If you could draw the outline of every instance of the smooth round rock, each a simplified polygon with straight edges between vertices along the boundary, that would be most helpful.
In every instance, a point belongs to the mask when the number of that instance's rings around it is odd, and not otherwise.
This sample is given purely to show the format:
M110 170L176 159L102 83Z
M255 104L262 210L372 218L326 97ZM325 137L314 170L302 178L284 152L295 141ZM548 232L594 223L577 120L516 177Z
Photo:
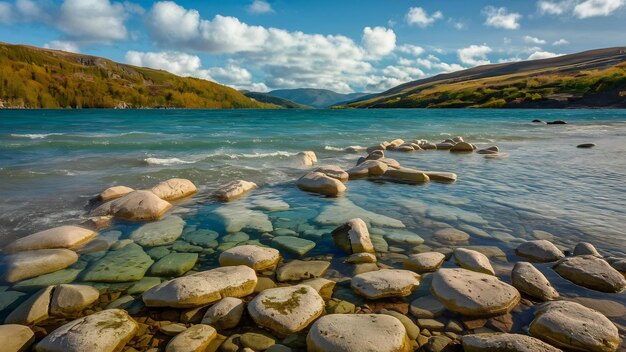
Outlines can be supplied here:
M420 284L420 276L412 271L397 269L381 269L383 270L372 271L356 275L351 279L351 287L356 293L369 299L375 299L387 297L402 297L410 295Z
M626 290L626 278L620 272L616 270L603 259L592 255L581 255L562 259L554 267L555 271L564 278L573 282L581 286L599 291L611 293L618 293Z
M358 253L373 253L375 252L366 223L361 218L355 218L350 220L345 224L340 226L331 232L335 244L349 254Z
M126 186L120 186L122 185L118 186L113 186L108 188L99 194L98 198L102 201L108 201L114 199L119 198L129 193L134 191L135 190L131 188Z
M213 326L218 329L228 329L233 328L238 325L244 311L245 305L241 299L233 297L225 297L209 308L202 319L202 324L207 324Z
M312 352L405 352L412 351L404 326L397 318L384 314L331 314L318 319L312 326L307 336L307 351Z
M330 262L317 260L313 261L292 260L292 261L279 267L276 272L276 279L281 282L290 281L296 281L300 280L320 277L324 275L330 266Z
M446 244L453 244L451 245L467 242L470 238L469 234L465 232L452 228L446 228L439 230L435 233L434 238L436 241Z
M501 281L495 276L479 273L463 269L439 269L433 276L431 287L431 291L444 305L449 310L464 315L474 317L490 316L501 315L510 312L519 302L521 297L517 289Z
M41 249L31 251L21 252L10 254L3 258L0 267L4 273L4 277L5 281L12 283L23 280L54 272L59 270L64 269L73 264L78 260L78 256L74 251L66 249Z
M152 192L143 190L138 191L134 191L123 196L103 204L90 213L91 216L105 216L109 215L121 219L133 221L151 221L160 219L172 206L170 203L160 198Z
M248 311L250 315L256 323L273 331L277 334L283 336L289 335L300 331L304 329L313 321L323 314L325 307L324 301L315 289L306 285L296 285L294 286L274 288L265 290L256 296L248 305Z
M95 231L76 226L62 226L38 232L19 239L6 246L5 249L8 252L14 252L41 249L53 249L58 248L75 249L83 245L93 239L97 234Z
M574 249L573 254L574 256L581 255L591 255L599 257L602 257L595 247L590 243L586 242L581 242L576 245Z
M617 350L621 343L617 327L607 318L600 313L574 302L564 301L547 302L535 312L535 317L529 327L529 334L552 345L567 350L593 352L612 352Z
M329 177L334 178L342 182L347 182L349 178L349 174L343 170L343 169L338 166L334 165L330 165L326 166L323 166L313 171L322 173Z
M462 268L477 272L491 275L495 275L494 270L488 258L483 254L477 251L464 248L456 248L454 251L454 256L456 261Z
M557 299L559 297L559 293L553 288L551 284L543 274L530 263L526 262L517 262L512 271L511 277L513 286L521 292L544 301Z
M146 224L140 227L131 233L130 239L142 246L146 247L160 246L172 243L178 239L182 234L185 223L183 219L177 216L168 216L162 220L155 222Z
M318 172L311 172L300 178L296 183L298 187L302 190L329 196L336 196L346 191L346 186L340 181L334 178L326 176L325 174Z
M50 308L50 313L56 315L64 315L78 312L94 303L100 296L99 291L92 287L87 285L67 284L61 284L55 288L52 297Z
M222 201L230 201L238 198L258 187L254 182L250 182L242 180L235 180L221 187L213 193L215 197Z
M177 178L174 178L161 182L149 190L160 198L166 201L171 201L180 199L191 195L197 192L197 188L191 181L187 179Z
M433 272L437 270L441 265L445 259L446 256L444 254L437 252L422 252L424 253L413 254L409 255L408 259L404 261L403 265L405 269L411 270L421 274L422 273Z
M356 253L351 255L344 261L347 263L353 264L368 263L376 263L377 259L375 255L371 253Z
M273 248L263 247L256 245L241 245L229 249L221 253L219 257L219 262L221 266L246 265L257 271L261 271L270 268L275 267L280 259L280 255L279 251Z
M54 286L49 286L40 290L23 302L5 318L4 324L13 324L32 325L45 320L49 317L49 310L51 298Z
M175 336L167 345L164 352L204 352L212 341L217 337L217 331L211 326L203 324L196 324Z
M472 144L465 142L459 142L450 148L450 152L471 152L474 150L474 146Z
M5 325L0 325L0 341L2 341L2 345L1 350L9 352L20 352L27 351L35 340L34 332L27 326L15 324L7 324Z
M463 352L562 352L561 350L545 343L538 339L528 336L519 334L497 333L485 333L481 334L467 335L462 337Z
M409 309L412 315L419 319L430 319L439 317L445 311L445 307L440 301L435 298L431 296L424 296L418 298L411 302Z
M585 143L577 145L577 148L583 149L587 149L595 147L595 144L591 143Z
M545 240L534 240L525 242L519 245L516 250L516 254L522 257L538 262L550 262L558 260L564 257L564 253L549 241Z

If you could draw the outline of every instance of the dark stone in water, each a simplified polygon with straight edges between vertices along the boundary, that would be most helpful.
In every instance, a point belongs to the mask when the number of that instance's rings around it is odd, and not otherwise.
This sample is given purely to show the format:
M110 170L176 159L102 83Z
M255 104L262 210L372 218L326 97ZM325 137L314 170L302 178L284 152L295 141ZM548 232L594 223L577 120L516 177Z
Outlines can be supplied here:
M532 123L545 123L544 121L536 119L532 120Z
M591 143L583 143L585 144L581 144L576 147L578 148L587 149L591 148L595 146L595 144Z
M547 122L548 125L554 125L559 124L559 125L563 124L567 124L568 123L562 120L557 120L555 121Z

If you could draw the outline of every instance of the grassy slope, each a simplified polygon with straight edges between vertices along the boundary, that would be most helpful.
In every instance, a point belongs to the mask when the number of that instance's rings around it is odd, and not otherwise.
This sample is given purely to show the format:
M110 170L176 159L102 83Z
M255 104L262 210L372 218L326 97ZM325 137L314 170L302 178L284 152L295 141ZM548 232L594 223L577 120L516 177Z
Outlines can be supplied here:
M260 102L278 105L284 108L293 109L311 109L311 107L309 106L297 103L290 100L278 97L272 96L266 93L255 92L245 91L241 91L244 95L250 98Z
M304 88L299 88L295 89L284 89L271 91L265 94L290 100L303 105L311 106L315 108L325 108L329 106L355 100L359 97L365 95L364 93L359 93L343 94L324 89Z
M542 60L482 66L449 74L440 75L426 79L407 83L367 99L347 104L340 107L361 108L507 108L622 107L626 107L626 50L622 48L609 48Z
M184 108L279 108L275 105L262 103L251 99L234 89L201 79L180 77L164 71L137 67L117 63L103 58L19 45L0 43L0 106L9 107L48 108L111 108L125 104L130 107L137 108L162 106Z

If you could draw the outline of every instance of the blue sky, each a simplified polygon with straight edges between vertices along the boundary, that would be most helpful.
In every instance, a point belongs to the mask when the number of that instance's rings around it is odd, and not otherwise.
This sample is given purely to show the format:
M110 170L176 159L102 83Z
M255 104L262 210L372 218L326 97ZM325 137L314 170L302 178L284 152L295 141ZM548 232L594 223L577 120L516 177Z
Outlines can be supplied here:
M332 89L341 92L363 91L372 92L381 91L408 81L489 63L542 58L597 48L626 45L626 0L525 0L521 1L481 0L464 1L456 0L329 1L253 0L206 1L14 0L0 2L0 41L46 47L106 57L116 61L168 70L176 74L210 79L236 88L263 91L281 88L311 87Z

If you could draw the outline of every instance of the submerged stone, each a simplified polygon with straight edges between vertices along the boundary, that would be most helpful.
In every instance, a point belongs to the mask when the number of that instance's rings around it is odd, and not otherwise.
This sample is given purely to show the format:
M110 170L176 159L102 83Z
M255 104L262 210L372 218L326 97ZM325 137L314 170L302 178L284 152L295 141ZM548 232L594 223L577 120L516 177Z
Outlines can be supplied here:
M137 281L144 277L147 271L154 262L143 250L141 246L132 243L118 250L108 252L106 256L92 264L84 271L82 277L83 281L108 282L120 282Z
M420 276L411 271L398 269L382 269L377 271L371 271L354 276L351 281L351 286L358 294L370 299L375 299L387 297L401 297L410 295L420 284Z
M131 233L130 238L138 244L145 247L161 246L172 243L182 235L183 228L185 224L184 220L177 216L169 216L161 220L156 222L143 225Z
M326 261L311 261L293 260L279 267L276 272L276 276L277 280L282 282L287 281L295 281L320 277L324 275L330 266L330 263Z
M152 275L161 276L180 276L193 268L198 259L198 253L170 253L152 265L150 271Z
M317 245L312 241L291 236L277 236L272 239L272 242L290 252L301 256L305 254L311 250Z
M224 185L214 192L215 197L222 201L230 201L238 198L258 187L254 182L250 182L242 180L235 180Z
M565 258L559 261L554 267L555 271L564 278L577 284L594 290L611 293L618 293L626 290L626 279L623 274L611 267L604 259L591 255L580 255L578 256Z
M35 290L48 286L62 284L70 283L76 280L78 276L82 271L83 269L66 268L62 270L56 271L52 273L46 274L33 278L21 281L13 285L13 288L26 291Z
M423 243L424 239L418 235L408 231L400 230L388 230L384 235L384 237L388 242L404 244L419 245Z
M549 241L545 240L534 240L525 242L519 245L515 251L517 255L534 261L541 262L550 262L555 261L565 256L562 251Z
M371 229L372 226L396 228L405 228L405 225L401 221L379 214L369 211L358 206L348 199L346 198L339 198L330 205L326 206L320 214L315 219L316 222L323 225L341 225L349 221L350 219L359 218L365 222Z
M216 221L220 231L229 233L233 233L248 229L261 232L273 232L273 226L266 214L260 211L248 209L244 204L237 202L233 202L219 207L209 214L209 219Z

